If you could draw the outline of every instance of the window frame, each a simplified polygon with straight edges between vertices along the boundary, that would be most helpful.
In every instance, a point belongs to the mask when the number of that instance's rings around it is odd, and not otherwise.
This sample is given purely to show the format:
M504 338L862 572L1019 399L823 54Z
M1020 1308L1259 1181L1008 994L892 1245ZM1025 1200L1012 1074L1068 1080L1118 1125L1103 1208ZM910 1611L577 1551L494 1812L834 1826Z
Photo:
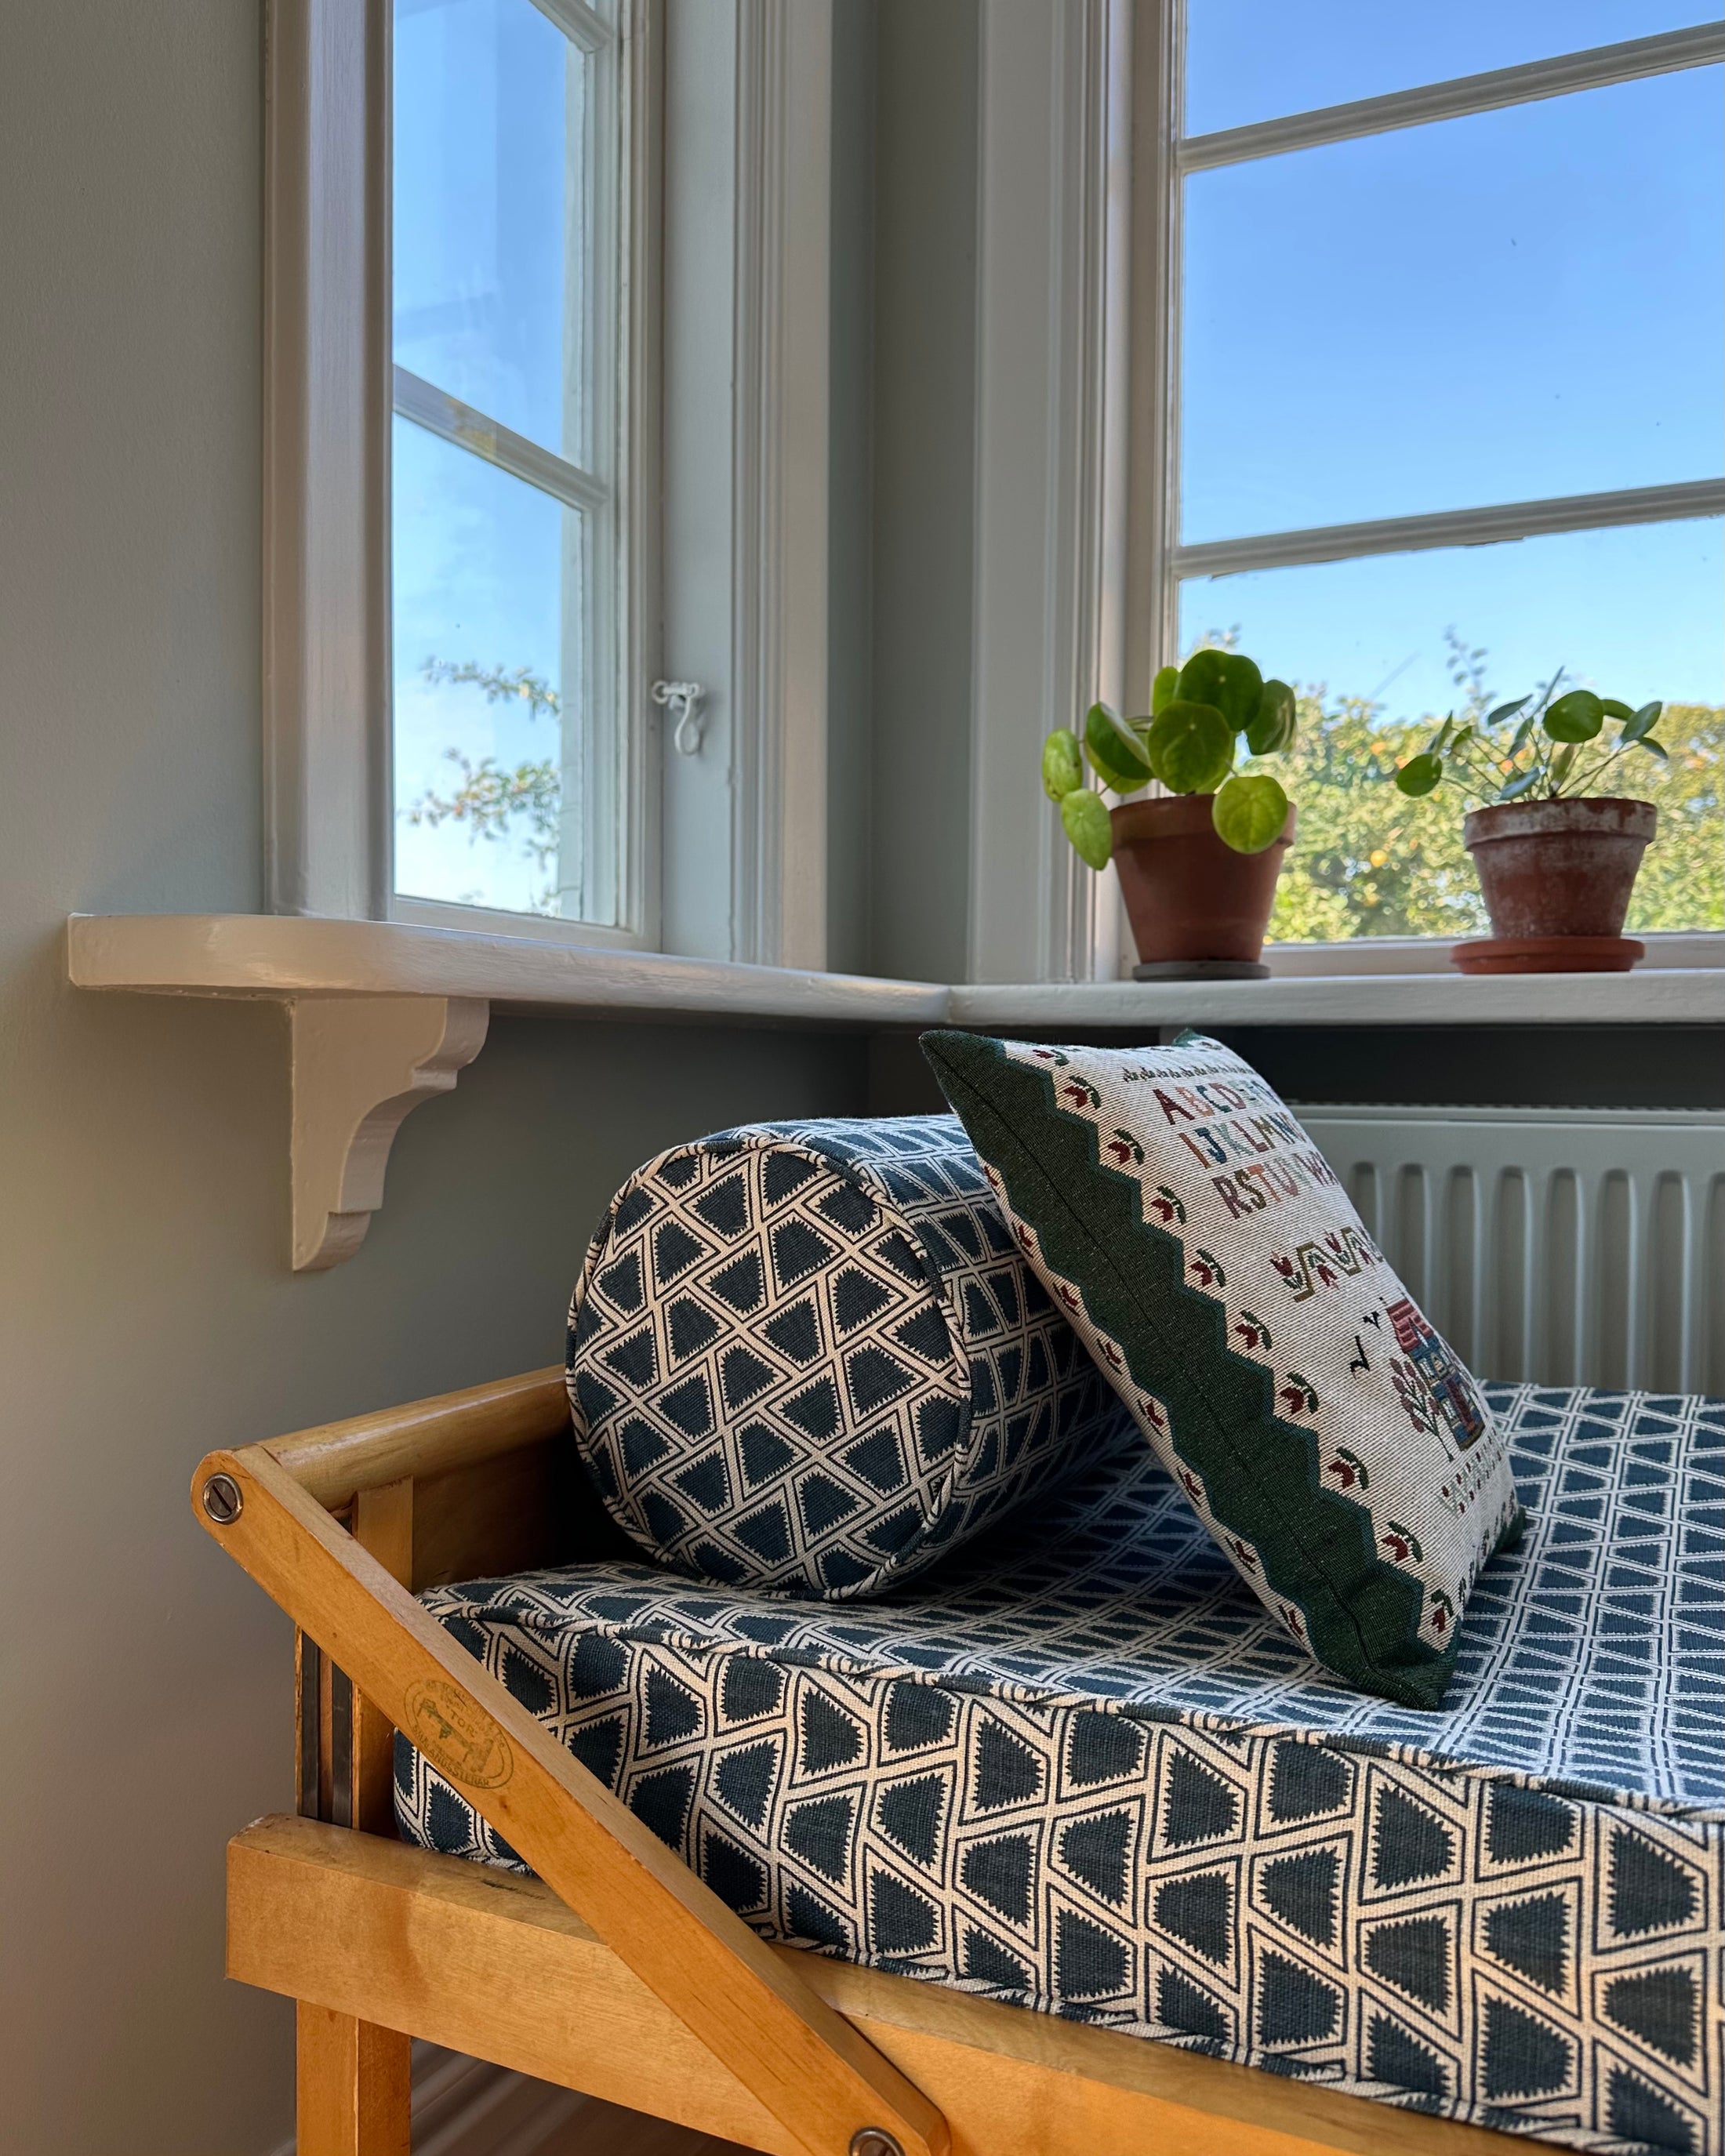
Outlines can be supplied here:
M392 0L269 0L266 35L263 665L264 904L270 912L411 923L589 947L639 947L816 969L824 966L828 223L832 0L705 0L698 13L655 0L617 0L628 61L616 399L629 421L616 459L621 515L615 636L629 861L619 927L399 896L393 891L389 439L395 402L389 274ZM662 680L701 683L700 720L676 746L653 690ZM674 423L673 393L701 413L700 441ZM532 0L564 30L583 0Z
M1192 172L1725 61L1725 23L1701 24L1188 137L1183 132L1186 0L1138 0L1132 59L1134 149L1132 262L1132 362L1127 677L1134 704L1146 709L1157 667L1178 657L1178 596L1182 582L1264 569L1725 514L1725 478L1475 507L1183 545L1179 540L1181 288L1183 181ZM1358 938L1346 943L1270 943L1264 955L1275 973L1336 974L1440 970L1455 939ZM1697 931L1648 935L1648 964L1725 966L1725 932ZM1394 945L1394 965L1373 947Z

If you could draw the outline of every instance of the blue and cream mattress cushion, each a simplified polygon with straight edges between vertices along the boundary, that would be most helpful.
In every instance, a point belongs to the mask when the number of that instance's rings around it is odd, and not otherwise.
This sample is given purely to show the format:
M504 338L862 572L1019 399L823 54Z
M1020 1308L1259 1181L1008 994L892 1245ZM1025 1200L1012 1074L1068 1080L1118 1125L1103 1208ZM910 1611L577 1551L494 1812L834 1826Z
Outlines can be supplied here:
M1640 2148L1722 2156L1722 1963L1725 1958L1725 1403L1491 1387L1531 1517L1524 1545L1487 1566L1468 1605L1449 1704L1430 1713L1368 1697L1316 1667L1260 1608L1135 1435L1037 1516L952 1556L937 1576L865 1606L824 1606L674 1580L636 1564L588 1567L438 1589L425 1599L435 1615L733 1906L768 1936L1427 2111L1619 2156ZM403 1743L398 1747L398 1819L409 1840L495 1864L516 1860L459 1796Z
M919 1569L1111 1442L1126 1414L1018 1252L957 1118L937 1116L747 1126L675 1147L646 1164L620 1190L594 1238L571 1308L567 1369L576 1441L609 1510L635 1544L660 1563L704 1578L840 1598L870 1594Z

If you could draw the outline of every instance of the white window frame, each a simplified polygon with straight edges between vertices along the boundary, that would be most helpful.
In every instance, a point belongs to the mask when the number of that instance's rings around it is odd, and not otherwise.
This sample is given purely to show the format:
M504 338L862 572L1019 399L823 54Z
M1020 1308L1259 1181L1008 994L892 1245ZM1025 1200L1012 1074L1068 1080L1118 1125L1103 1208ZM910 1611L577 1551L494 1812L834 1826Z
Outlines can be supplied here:
M1146 708L1155 669L1178 656L1178 592L1182 580L1267 568L1725 514L1725 480L1712 480L1505 504L1188 545L1179 543L1179 296L1182 181L1190 172L1725 60L1725 23L1702 24L1195 136L1180 135L1185 0L1138 0L1132 59L1135 155L1133 180L1131 528L1127 545L1127 694L1135 707ZM1450 939L1360 938L1344 943L1269 945L1265 955L1273 971L1299 974L1441 971L1447 966ZM1696 932L1648 937L1651 965L1725 967L1725 933Z
M395 392L389 284L391 0L270 0L266 47L264 592L265 905L270 912L427 923L472 932L818 968L824 964L828 221L833 0L621 0L628 46L617 403L629 419L616 460L620 524L614 649L629 865L619 928L397 897L392 888L389 438ZM650 690L660 680L700 682L698 718L675 749ZM581 0L535 0L565 29ZM532 449L495 435L496 460L506 469Z
M1113 979L1122 916L1114 877L1095 875L1076 860L1034 775L1048 726L1098 696L1128 701L1131 222L1135 0L981 0L979 42L974 545L970 731L970 871L967 976L973 983Z

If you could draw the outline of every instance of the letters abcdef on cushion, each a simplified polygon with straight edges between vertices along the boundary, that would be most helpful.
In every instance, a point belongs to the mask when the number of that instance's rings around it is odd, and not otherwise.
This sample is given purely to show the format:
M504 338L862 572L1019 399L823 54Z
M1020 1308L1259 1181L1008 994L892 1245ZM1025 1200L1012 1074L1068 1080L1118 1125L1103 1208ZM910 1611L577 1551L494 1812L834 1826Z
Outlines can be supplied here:
M1471 1378L1425 1318L1370 1238L1323 1157L1266 1081L1219 1043L1192 1035L1163 1050L1060 1048L939 1032L923 1041L940 1082L970 1133L1029 1260L1066 1312L1225 1554L1286 1630L1333 1671L1363 1689L1414 1707L1437 1707L1455 1664L1457 1625L1479 1568L1522 1523L1502 1437Z
M630 1538L654 1560L706 1578L835 1598L869 1594L919 1569L1120 1431L1124 1412L1016 1248L958 1119L942 1116L748 1126L672 1148L639 1169L619 1194L593 1240L570 1310L568 1378L575 1440L610 1512Z

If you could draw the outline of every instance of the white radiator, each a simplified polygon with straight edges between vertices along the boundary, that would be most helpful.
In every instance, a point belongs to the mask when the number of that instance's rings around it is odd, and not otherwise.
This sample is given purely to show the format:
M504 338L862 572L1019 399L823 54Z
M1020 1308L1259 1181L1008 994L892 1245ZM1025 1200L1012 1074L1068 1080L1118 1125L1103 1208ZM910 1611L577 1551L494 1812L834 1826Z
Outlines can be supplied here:
M1295 1110L1337 1172L1388 1259L1460 1355L1483 1378L1672 1392L1725 1394L1725 1114L1697 1111L1301 1106Z

